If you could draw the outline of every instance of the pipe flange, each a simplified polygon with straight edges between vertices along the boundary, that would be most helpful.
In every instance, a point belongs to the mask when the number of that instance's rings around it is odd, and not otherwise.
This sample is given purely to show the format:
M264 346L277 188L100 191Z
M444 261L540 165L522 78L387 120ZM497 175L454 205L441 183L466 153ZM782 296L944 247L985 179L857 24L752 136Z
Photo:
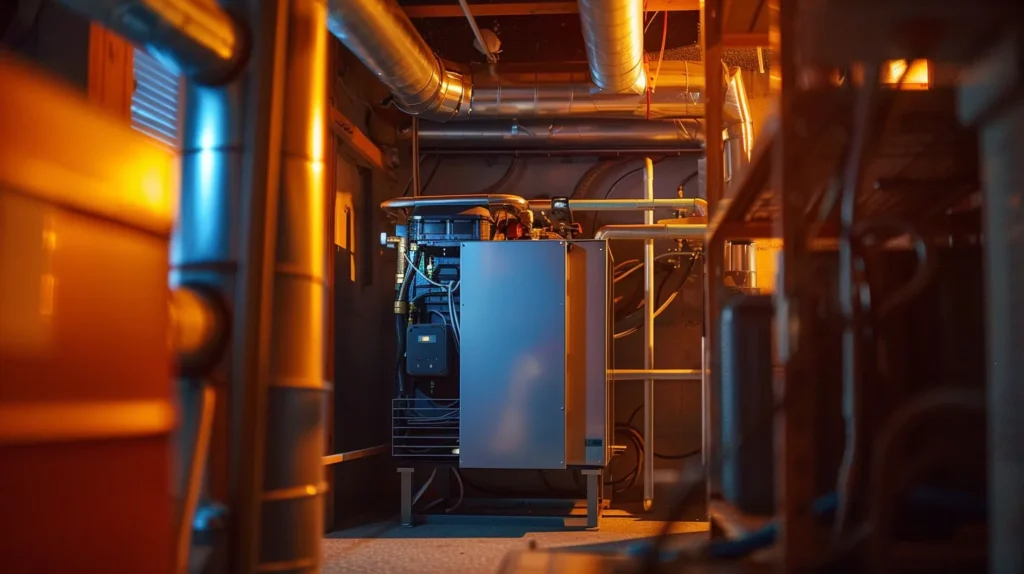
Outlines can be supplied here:
M230 314L224 301L215 290L207 286L195 284L180 286L172 290L170 297L170 341L176 367L180 375L186 377L200 377L209 373L223 357L230 337Z

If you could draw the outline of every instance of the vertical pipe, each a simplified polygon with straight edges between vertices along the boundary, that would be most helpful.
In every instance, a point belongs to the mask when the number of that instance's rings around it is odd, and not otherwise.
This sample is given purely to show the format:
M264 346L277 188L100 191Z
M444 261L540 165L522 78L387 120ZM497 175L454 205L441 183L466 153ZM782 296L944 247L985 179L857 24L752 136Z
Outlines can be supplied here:
M421 194L420 153L419 120L415 115L412 119L412 139L411 143L412 147L412 190L413 196L417 197Z
M214 419L209 444L209 458L200 497L221 505L245 504L245 473L240 471L249 433L242 431L246 409L242 406L250 394L255 376L250 357L255 356L254 337L241 335L257 332L258 309L247 304L259 296L248 277L258 272L258 233L249 229L262 229L264 190L258 183L262 180L250 166L262 164L259 147L267 140L265 118L256 111L262 104L262 95L256 87L264 74L252 71L261 67L248 64L239 70L239 75L227 83L209 86L187 81L184 89L179 211L170 251L170 286L202 286L222 298L231 314L227 355L209 376L209 380L221 385L214 408ZM243 508L229 514L225 532L202 532L208 541L211 569L239 568L240 556L229 544L242 539L249 518ZM248 24L257 25L263 12L250 0L226 0L222 3L240 15ZM183 404L198 405L197 381L183 378L178 382ZM189 436L182 435L178 453L188 460L194 447ZM266 42L257 34L258 43L251 52L253 59L260 59ZM206 521L206 528L222 528L218 521ZM183 418L196 418L199 413L184 411Z
M649 370L654 369L654 315L656 303L654 289L654 239L646 239L644 245L644 263L645 267L644 288L644 369ZM650 510L653 504L654 488L654 381L648 378L644 383L644 451L643 470L644 510ZM654 201L654 167L651 158L645 158L644 172L645 200ZM654 222L654 210L646 210L644 214L644 223L651 226Z
M286 4L287 37L282 55L285 70L278 180L278 214L273 262L272 304L266 402L265 449L263 454L258 571L319 571L320 539L323 532L323 496L326 486L321 458L324 452L324 401L327 388L324 378L325 210L324 178L325 170L327 42L325 0L278 0Z

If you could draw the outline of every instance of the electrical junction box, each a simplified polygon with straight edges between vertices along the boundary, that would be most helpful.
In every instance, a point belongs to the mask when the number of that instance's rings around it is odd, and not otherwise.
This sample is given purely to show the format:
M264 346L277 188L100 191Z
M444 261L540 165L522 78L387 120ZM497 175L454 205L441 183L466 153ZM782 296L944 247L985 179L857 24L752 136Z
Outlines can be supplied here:
M448 347L447 326L443 324L415 324L408 327L406 347L406 372L413 376L445 376L449 373L448 357L449 359Z

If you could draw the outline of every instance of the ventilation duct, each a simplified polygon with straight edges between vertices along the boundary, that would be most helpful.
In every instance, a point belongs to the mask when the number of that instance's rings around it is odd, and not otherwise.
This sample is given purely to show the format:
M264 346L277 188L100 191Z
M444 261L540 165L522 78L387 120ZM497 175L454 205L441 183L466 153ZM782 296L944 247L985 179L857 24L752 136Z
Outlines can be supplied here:
M646 72L643 62L644 55L643 48L643 0L579 0L578 5L587 52L591 78L597 87L606 92L642 94L646 91Z
M691 62L665 62L660 75L658 90L652 93L649 104L644 94L603 92L590 80L594 73L606 74L601 67L588 70L580 63L545 68L514 66L475 69L448 64L437 58L394 0L329 0L329 29L345 45L382 81L392 94L398 107L407 113L438 122L469 119L545 117L662 118L699 117L703 115L704 72L702 65ZM639 77L644 78L643 65L638 68Z
M633 93L600 92L591 81L592 72L582 63L481 66L472 67L467 75L470 79L466 87L469 97L453 119L527 118L531 117L649 119L699 118L704 116L704 67L701 63L684 61L663 62L657 91L650 94L650 102L646 96Z

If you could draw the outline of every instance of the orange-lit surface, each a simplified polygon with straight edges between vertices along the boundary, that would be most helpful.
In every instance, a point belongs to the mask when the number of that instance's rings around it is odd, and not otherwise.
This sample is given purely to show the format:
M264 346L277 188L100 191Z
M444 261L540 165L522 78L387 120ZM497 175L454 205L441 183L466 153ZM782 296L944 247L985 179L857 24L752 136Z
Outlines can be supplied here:
M890 60L883 69L883 75L882 82L888 84L900 84L900 89L911 90L927 90L930 85L928 60L913 60L908 64L907 60ZM902 76L903 82L899 83Z
M775 289L776 277L778 265L778 257L782 247L782 240L773 238L755 240L755 262L757 273L757 284L762 293L773 293Z
M0 572L168 572L171 565L174 517L171 482L171 437L175 416L170 374L167 272L168 236L173 213L170 153L148 143L147 139L65 90L9 59L0 58L0 123L6 136L0 140L0 466Z

